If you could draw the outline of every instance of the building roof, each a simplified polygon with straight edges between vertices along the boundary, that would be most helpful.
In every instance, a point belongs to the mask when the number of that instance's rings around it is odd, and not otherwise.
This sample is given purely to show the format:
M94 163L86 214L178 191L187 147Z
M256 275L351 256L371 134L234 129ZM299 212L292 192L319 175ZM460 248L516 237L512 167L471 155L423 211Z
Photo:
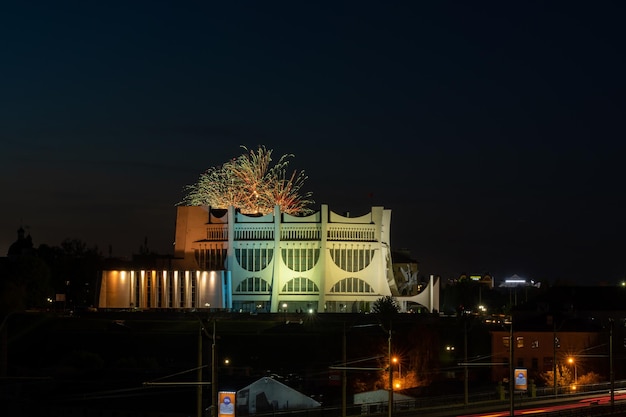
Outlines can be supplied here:
M264 377L239 390L236 395L238 411L243 407L246 412L251 414L268 411L306 409L321 407L320 403L292 388L270 377Z
M377 403L388 402L389 398L389 390L379 389L381 390L370 391L358 393L354 394L354 404L360 404ZM393 402L414 400L414 398L397 392L393 392Z

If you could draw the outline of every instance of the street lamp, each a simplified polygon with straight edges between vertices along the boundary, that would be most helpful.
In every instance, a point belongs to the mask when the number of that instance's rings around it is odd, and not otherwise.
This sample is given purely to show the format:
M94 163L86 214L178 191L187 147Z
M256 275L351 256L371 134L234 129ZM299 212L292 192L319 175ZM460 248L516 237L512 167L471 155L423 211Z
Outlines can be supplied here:
M392 359L392 361L393 363L398 365L398 369L399 369L398 375L400 379L402 378L401 371L401 362L398 357L394 356Z
M388 403L388 417L392 417L393 403L393 374L391 361L392 343L392 335L391 324L388 333L388 351L389 365L388 363L389 369L389 380Z
M282 307L283 315L285 323L287 323L287 310L288 304L286 303L282 303Z
M509 405L510 417L514 417L515 414L514 409L514 383L515 379L514 374L514 367L513 363L514 357L514 341L513 316L511 315L508 319L508 323L505 318L505 324L509 324Z
M573 356L568 358L568 362L571 366L572 363L574 366L574 372L575 370L574 379L574 386L576 386L577 382L577 364Z

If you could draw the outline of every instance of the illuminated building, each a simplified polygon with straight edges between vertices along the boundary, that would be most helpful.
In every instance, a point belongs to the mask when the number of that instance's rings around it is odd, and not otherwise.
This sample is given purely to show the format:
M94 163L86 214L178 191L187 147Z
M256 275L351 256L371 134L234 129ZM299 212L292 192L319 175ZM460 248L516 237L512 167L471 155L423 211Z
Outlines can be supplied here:
M404 312L413 303L419 303L430 311L439 309L439 283L433 279L420 294L403 296L399 289L407 280L393 267L390 245L391 210L372 206L370 213L356 217L340 215L329 210L328 205L322 205L320 210L306 216L295 216L280 212L278 205L272 214L254 216L243 214L232 207L228 209L211 209L205 206L178 206L177 213L174 258L170 267L159 271L103 271L98 308L181 309L225 309L241 312L369 312L373 303L383 296L395 296Z

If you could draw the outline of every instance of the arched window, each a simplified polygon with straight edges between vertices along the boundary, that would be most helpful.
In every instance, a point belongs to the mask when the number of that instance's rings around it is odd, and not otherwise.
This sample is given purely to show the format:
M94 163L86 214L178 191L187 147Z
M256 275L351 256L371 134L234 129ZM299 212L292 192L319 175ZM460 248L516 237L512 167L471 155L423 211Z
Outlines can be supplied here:
M194 256L197 263L200 269L205 270L225 270L225 263L227 255L227 251L226 248L216 247L210 247L208 248L200 248L194 249Z
M273 249L269 248L235 248L235 254L238 264L244 269L251 272L258 272L266 268L273 258Z
M313 268L319 260L320 250L315 248L283 248L281 251L284 264L290 269L297 272L307 271Z
M236 288L234 292L237 293L267 293L271 292L271 286L268 282L263 279L259 277L250 277L241 282Z
M373 249L357 248L330 248L330 254L334 262L338 267L347 272L357 272L362 270L370 264L374 256L375 252Z
M319 293L319 289L317 285L311 280L307 278L303 277L297 277L288 281L283 287L281 293Z
M370 285L366 282L361 279L354 277L348 277L337 282L331 289L331 293L372 293L374 292Z

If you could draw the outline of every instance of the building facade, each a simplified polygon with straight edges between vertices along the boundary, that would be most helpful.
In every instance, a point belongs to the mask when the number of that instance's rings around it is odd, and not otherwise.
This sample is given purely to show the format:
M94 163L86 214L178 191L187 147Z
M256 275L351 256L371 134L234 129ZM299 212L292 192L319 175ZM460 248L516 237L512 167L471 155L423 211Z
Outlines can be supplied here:
M174 258L169 268L158 271L103 271L99 303L99 308L132 308L187 309L217 308L243 312L369 312L374 301L385 296L398 297L402 310L410 309L412 304L420 304L431 310L438 309L439 289L433 278L426 291L402 297L399 289L415 276L408 265L403 269L393 268L390 244L391 210L372 206L370 213L357 217L344 216L331 211L323 204L318 212L302 217L281 213L277 206L271 214L256 216L243 214L232 208L215 210L205 206L178 206L177 213Z
M608 355L598 353L597 348L605 346L598 331L564 331L558 332L548 331L516 331L512 339L513 345L511 350L511 333L503 330L492 332L492 354L493 362L500 365L492 366L492 381L502 381L508 379L510 374L509 362L512 354L514 368L526 369L528 373L528 378L535 381L540 381L542 373L551 372L556 368L559 373L566 367L571 368L571 375L584 375L592 370L608 380L609 375L603 365L608 361ZM575 365L571 360L575 360Z

